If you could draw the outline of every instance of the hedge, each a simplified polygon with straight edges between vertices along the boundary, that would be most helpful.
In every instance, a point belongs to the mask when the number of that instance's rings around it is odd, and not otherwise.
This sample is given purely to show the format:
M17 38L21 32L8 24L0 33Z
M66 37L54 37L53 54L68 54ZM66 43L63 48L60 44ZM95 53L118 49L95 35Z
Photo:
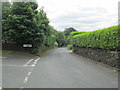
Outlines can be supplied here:
M85 47L90 48L88 47L93 48L98 48L106 50L120 50L120 44L119 46L120 41L119 37L120 37L119 31L120 29L120 25L116 25L118 26L114 26L107 28L106 28L99 30L94 31L81 34L75 35L72 37L72 40L74 47L75 45L81 47Z
M69 34L72 36L74 36L75 35L87 33L88 32L85 32L81 31L83 32L78 31L74 31Z

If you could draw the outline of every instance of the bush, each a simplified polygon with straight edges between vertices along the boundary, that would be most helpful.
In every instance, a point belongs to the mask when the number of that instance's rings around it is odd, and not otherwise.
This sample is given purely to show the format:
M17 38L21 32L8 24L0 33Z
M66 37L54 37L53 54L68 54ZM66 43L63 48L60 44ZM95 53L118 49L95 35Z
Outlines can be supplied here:
M51 46L55 44L56 40L56 36L55 35L52 35L48 36L46 40L46 44L47 46Z
M31 51L32 54L37 54L39 52L39 48L33 48Z
M95 48L99 48L107 50L120 50L120 47L118 43L120 42L118 30L119 31L120 29L118 25L116 26L114 26L107 28L95 31L89 32L82 34L80 34L73 36L72 41L74 45L81 47L86 47Z
M73 45L67 45L67 49L70 50L74 49L73 48Z

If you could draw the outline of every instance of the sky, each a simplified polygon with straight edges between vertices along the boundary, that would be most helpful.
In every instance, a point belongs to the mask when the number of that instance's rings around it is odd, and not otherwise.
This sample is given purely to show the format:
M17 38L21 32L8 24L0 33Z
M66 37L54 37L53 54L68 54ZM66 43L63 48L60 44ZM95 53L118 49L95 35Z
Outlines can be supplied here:
M47 17L48 17L50 21L50 25L52 25L56 30L60 31L64 31L66 27L67 28L72 27L79 31L92 31L105 28L116 25L118 25L118 3L120 0L34 0L38 2L39 6L39 8L44 7L44 11L47 13ZM23 0L15 0L18 1L25 1ZM27 0L30 1L35 1L33 0ZM10 1L12 0L8 0ZM119 22L120 24L120 21Z
M51 25L56 29L59 31L63 31L65 28L74 27L76 30L81 31L93 31L98 29L102 29L107 27L117 25L118 23L118 4L119 0L37 0L38 4L39 4L39 8L43 6L44 6L44 10L47 14L48 17L50 21L50 25Z

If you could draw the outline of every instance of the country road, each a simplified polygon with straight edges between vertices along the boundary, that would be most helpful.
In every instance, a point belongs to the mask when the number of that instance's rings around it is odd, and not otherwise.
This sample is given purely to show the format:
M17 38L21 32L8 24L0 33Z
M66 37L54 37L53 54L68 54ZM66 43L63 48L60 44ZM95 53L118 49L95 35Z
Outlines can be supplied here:
M3 87L6 88L118 88L118 73L113 71L113 70L103 65L99 64L96 63L88 59L81 56L75 54L69 51L65 48L59 48L53 50L46 55L42 57L39 57L24 53L20 54L21 53L16 53L12 55L3 55L2 66L3 73L2 74L3 78L2 79Z

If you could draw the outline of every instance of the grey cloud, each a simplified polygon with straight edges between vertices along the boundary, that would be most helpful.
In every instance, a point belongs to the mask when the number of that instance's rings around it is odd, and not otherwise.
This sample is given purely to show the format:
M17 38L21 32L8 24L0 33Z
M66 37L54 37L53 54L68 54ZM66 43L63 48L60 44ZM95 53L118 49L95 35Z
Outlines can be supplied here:
M101 17L103 17L101 16L105 13L103 12L108 12L103 8L82 8L84 9L80 9L79 12L65 12L67 13L61 16L51 20L54 24L55 22L58 23L84 23L88 24L91 23L95 23L101 21L101 19L97 18L93 18L95 17L99 17L97 16ZM80 20L80 18L84 18L87 20ZM89 11L91 12L86 12ZM88 19L91 18L93 19Z
M110 18L107 18L107 15L109 15L107 11L105 10L107 9L101 8L83 8L78 10L80 11L78 12L65 12L67 13L58 17L55 17L57 18L51 20L52 23L58 23L57 27L55 27L59 29L59 31L63 31L65 28L69 27L73 27L77 29L79 31L91 31L99 29L101 29L100 26L101 25L103 24L101 23L106 23L106 24L112 21L111 20Z
M120 26L120 2L119 0L118 7L118 23Z
M88 7L86 8L82 8L81 10L85 12L88 11L89 11L100 13L104 13L102 14L107 13L108 13L106 9L101 7L91 8L92 7Z
M88 30L91 30L89 28L93 28L94 27L98 24L90 25L92 24L85 25L87 24L75 23L63 23L65 24L61 23L57 23L57 27L55 28L59 28L59 31L64 31L65 28L72 27L79 31L86 31L86 30L82 28L86 28L87 26ZM53 24L54 24L54 23L53 22ZM55 22L55 24L56 24L56 23ZM92 30L94 29L91 29Z
M81 15L77 14L73 14L69 15L70 14L63 16L62 16L52 20L51 19L52 23L81 23L88 24L92 23L101 22L102 19L98 17L99 18L94 18L94 16L89 16L88 14L88 17L84 17L86 15L83 15L83 17ZM90 19L90 17L91 17L91 18Z

